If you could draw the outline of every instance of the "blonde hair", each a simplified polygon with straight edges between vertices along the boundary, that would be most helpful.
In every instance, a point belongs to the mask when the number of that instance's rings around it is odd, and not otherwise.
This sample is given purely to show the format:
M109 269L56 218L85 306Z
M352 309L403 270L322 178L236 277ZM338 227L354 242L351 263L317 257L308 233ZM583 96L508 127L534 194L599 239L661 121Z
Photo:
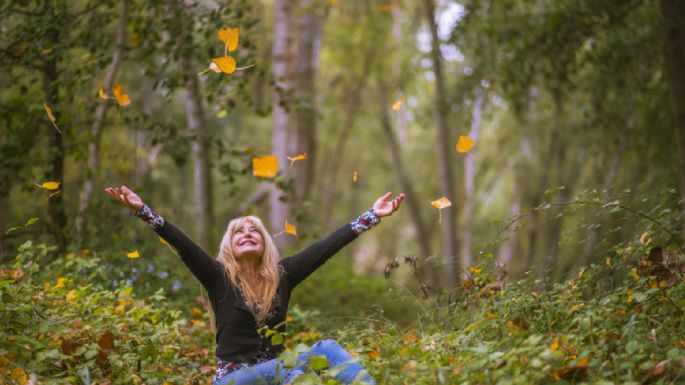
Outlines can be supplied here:
M222 265L233 287L242 289L248 308L254 315L259 325L263 323L272 307L272 303L278 288L281 271L279 264L279 253L271 237L260 219L254 216L243 216L230 221L221 242L217 259ZM264 252L261 258L259 272L262 284L260 293L257 288L251 287L246 279L242 279L244 274L232 251L231 244L235 229L247 221L256 226L262 237L264 246ZM210 308L210 317L213 330L216 331L215 317ZM256 303L261 304L259 308L255 307Z

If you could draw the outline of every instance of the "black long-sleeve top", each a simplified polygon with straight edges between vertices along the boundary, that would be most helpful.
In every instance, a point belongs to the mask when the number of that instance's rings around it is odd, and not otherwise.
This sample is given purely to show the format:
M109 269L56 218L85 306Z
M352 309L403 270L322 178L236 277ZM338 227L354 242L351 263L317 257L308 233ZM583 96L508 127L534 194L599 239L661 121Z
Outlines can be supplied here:
M175 248L182 260L207 291L216 320L216 357L225 361L243 363L253 363L273 358L283 350L283 345L271 345L271 339L257 331L259 327L254 316L249 310L240 290L232 285L221 264L214 259L171 223L153 213L149 207L145 206L137 214L151 225L156 233ZM298 254L278 261L282 271L272 310L264 322L270 329L285 333L285 323L291 292L301 282L342 248L356 238L358 234L379 222L372 209L354 221L339 228L323 239L313 244Z

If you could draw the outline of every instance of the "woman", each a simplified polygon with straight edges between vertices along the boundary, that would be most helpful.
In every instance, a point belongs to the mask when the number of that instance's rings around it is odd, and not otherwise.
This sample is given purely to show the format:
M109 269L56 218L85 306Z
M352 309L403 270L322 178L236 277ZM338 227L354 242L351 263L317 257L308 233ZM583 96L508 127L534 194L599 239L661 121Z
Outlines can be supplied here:
M310 356L325 355L330 367L339 367L335 379L347 384L359 380L372 384L376 383L351 356L333 340L318 341L308 352L299 355L295 368L286 368L275 358L283 349L282 345L274 345L259 329L265 327L285 333L285 323L291 291L308 276L338 251L362 233L380 222L381 217L388 216L397 210L405 196L401 194L393 199L389 192L377 200L372 208L350 223L343 226L325 238L292 257L281 259L271 237L257 217L247 216L231 220L221 242L217 259L213 259L182 232L143 203L140 197L123 185L119 188L106 188L106 192L121 204L134 210L136 215L149 224L157 234L175 248L183 261L208 292L215 319L217 368L212 385L233 384L237 385L261 383L272 384L288 384L305 372Z

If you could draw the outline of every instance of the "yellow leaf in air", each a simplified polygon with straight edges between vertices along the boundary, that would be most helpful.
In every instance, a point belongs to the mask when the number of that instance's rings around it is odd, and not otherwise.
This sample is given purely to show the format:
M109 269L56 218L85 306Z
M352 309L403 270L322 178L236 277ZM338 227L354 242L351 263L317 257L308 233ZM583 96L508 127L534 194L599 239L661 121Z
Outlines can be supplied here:
M637 272L637 268L633 267L631 270L631 277L635 280L633 281L638 281L640 279L640 275Z
M200 308L196 307L192 307L192 311L194 316L198 317L202 317L203 312L202 311Z
M469 267L469 270L473 273L477 275L478 275L482 272L482 268L480 267Z
M112 91L116 97L117 101L120 106L125 106L129 104L130 104L131 100L129 96L125 92L121 83L118 83L113 87Z
M59 278L58 278L56 283L55 286L56 290L58 288L63 288L67 280L65 277L61 277Z
M571 305L570 311L573 312L578 310L582 308L584 305L583 303L579 303L572 306Z
M628 289L627 292L627 302L632 302L634 297L634 291L632 289Z
M466 136L460 136L458 141L456 145L456 151L460 153L467 153L472 149L475 144L475 143L470 137Z
M358 172L356 171L354 171L352 178L352 180L355 184L358 180Z
M226 44L228 51L234 51L237 47L239 40L239 30L236 26L236 28L221 28L218 32L218 38Z
M443 209L451 206L452 204L447 198L443 196L437 200L431 202L431 204L435 207L439 209Z
M44 104L44 108L50 120L55 128L60 134L61 135L62 133L56 123L56 118L51 108L45 103Z
M229 56L224 56L212 59L212 62L216 64L221 71L227 74L230 74L236 71L236 61L233 57ZM211 65L210 68L211 70Z
M110 98L104 91L102 87L101 86L98 90L98 95L101 99L106 100Z
M133 250L135 251L129 252L127 253L127 257L131 259L134 259L139 257L140 255L138 251L137 250Z
M287 157L287 159L291 161L291 165L290 166L292 167L295 161L304 160L308 159L307 158L307 153L302 153L304 154L300 154L294 157Z
M257 177L270 178L275 177L278 170L278 160L276 156L272 155L268 155L266 156L256 157L252 159L253 169L253 175Z
M452 204L447 198L443 196L437 200L431 202L431 204L435 207L439 209L439 223L441 223L441 210L444 208L450 207Z
M575 367L580 368L586 368L588 365L590 361L591 360L587 357L585 357L577 361Z
M60 182L53 181L49 181L41 184L40 187L47 190L55 190L59 188Z
M28 382L28 378L26 372L20 367L16 367L18 368L13 369L10 375L10 377L14 379L20 385L26 385Z
M393 104L392 109L395 111L400 111L400 110L402 107L404 99L403 96L400 96L399 100L398 100Z
M289 224L286 218L284 231L287 233L292 235L297 236L297 229L295 225L290 223Z
M558 338L555 338L553 342L549 347L550 350L553 351L557 351L559 347L559 342Z
M66 301L70 303L76 302L75 301L78 295L78 293L76 290L72 290L68 292L66 296Z

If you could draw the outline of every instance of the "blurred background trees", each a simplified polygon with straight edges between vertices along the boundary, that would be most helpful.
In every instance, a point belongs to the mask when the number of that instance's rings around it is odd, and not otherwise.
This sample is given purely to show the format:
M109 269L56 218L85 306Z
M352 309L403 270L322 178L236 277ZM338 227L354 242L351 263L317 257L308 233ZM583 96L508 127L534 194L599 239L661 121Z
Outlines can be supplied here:
M685 66L684 7L677 1L577 1L363 0L183 1L16 1L0 6L0 85L0 252L7 256L27 238L43 239L63 250L97 249L107 253L112 264L156 263L176 267L163 245L125 210L112 204L101 191L105 186L126 184L213 254L230 218L249 213L264 218L273 234L282 230L286 220L298 226L299 237L278 236L284 256L356 217L386 191L408 193L406 208L350 248L359 269L379 275L394 258L418 257L419 278L400 274L399 280L415 290L458 287L472 266L506 263L510 278L530 272L549 283L566 277L574 267L605 260L617 243L650 232L644 242L676 243L684 228L679 218L685 182ZM225 49L216 36L219 27L239 27L241 40L234 54L241 69L230 75L202 71ZM274 180L252 177L252 156L276 154L280 173ZM97 97L99 87L109 96L119 82L132 101L126 106ZM467 155L454 151L459 135L469 135L477 144ZM440 214L429 203L443 195L453 203ZM46 181L60 181L59 191L46 191L36 186ZM146 261L127 260L125 250L139 249ZM47 117L43 103L53 110L59 133ZM307 159L292 164L285 158L307 152ZM660 226L622 207L649 214ZM38 223L7 232L36 216Z

